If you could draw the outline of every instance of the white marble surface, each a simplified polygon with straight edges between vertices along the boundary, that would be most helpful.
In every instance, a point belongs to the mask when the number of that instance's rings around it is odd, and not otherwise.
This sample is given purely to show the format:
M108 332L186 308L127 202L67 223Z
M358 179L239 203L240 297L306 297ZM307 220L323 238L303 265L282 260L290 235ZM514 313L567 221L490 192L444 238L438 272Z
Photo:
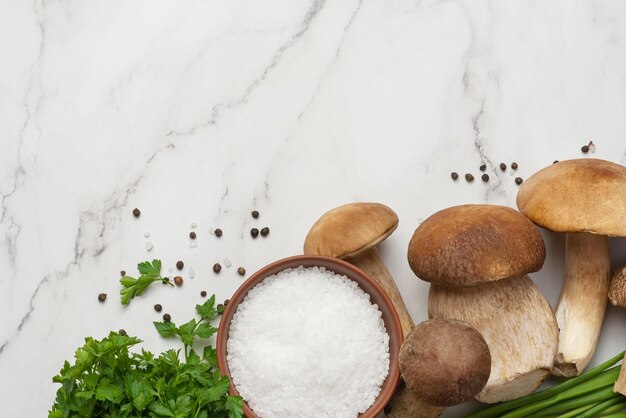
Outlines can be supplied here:
M352 200L384 202L396 210L402 224L381 249L416 321L425 320L427 285L414 278L406 262L406 244L419 221L439 209L459 203L482 202L515 205L514 175L527 176L556 159L581 157L580 146L591 139L598 145L594 156L626 163L626 3L619 1L378 1L370 0L198 1L176 2L134 1L43 1L1 0L0 5L0 398L3 417L45 417L57 387L50 380L86 335L102 337L108 330L122 328L145 339L145 346L156 351L171 346L157 336L150 322L158 318L150 306L159 301L175 320L189 318L203 288L226 299L242 281L234 271L241 264L251 273L271 260L298 253L310 225L326 210ZM166 269L182 258L197 274L177 290L158 286L125 308L118 303L118 270L132 271L138 260L161 257ZM561 282L564 237L545 232L549 255L544 270L533 277L554 305ZM626 310L610 309L595 363L626 347ZM449 171L478 173L481 162L487 163L490 183L450 181ZM612 240L614 264L626 261L626 243ZM252 240L247 232L252 226L270 226L270 237ZM227 256L235 265L214 276L209 266ZM520 163L517 175L493 168L502 161ZM198 223L198 247L190 248L187 235L193 221ZM225 231L219 241L207 231L217 226ZM152 252L145 251L145 231L151 232ZM104 305L95 300L101 291L110 294ZM262 212L258 222L249 217L252 208ZM143 210L139 220L130 215L135 206ZM450 409L445 416L459 416L463 408Z

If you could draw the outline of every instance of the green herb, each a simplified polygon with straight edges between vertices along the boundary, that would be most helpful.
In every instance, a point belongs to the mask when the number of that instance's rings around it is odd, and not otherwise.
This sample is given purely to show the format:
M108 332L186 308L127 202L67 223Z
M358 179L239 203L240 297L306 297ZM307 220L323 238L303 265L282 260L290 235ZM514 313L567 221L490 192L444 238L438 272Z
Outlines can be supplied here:
M214 335L217 329L209 323L217 317L214 295L203 304L195 306L201 320L194 319L178 327L171 323L154 323L158 331L163 337L179 337L184 346L184 362L179 358L180 350L169 350L157 356L143 349L140 353L131 353L129 349L142 341L137 338L112 332L101 340L86 337L84 345L76 350L74 366L67 361L53 381L61 384L48 418L83 417L113 417L236 418L243 418L243 401L241 397L228 395L229 378L221 375L217 367L216 350L208 344L200 356L192 347L197 338L204 339ZM157 264L153 262L152 267L158 272Z
M119 280L123 287L120 292L121 296L121 303L127 306L134 297L140 295L154 282L159 281L165 284L174 285L166 278L160 276L161 266L161 261L156 259L151 262L146 261L138 264L138 270L140 274L140 277L136 279L126 275Z
M616 405L626 402L626 398L620 394L613 392L613 386L619 375L622 366L614 366L624 359L624 351L613 358L577 377L567 380L560 384L548 389L511 401L505 402L466 416L466 418L480 418L503 417L510 418L556 416L561 417L587 417L598 416L599 413L620 411L612 408Z

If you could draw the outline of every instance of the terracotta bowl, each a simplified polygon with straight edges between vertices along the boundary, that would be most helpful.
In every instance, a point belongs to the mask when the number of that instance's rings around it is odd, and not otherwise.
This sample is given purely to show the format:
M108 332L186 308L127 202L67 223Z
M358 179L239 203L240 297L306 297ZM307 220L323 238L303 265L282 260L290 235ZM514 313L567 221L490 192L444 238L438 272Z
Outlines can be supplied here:
M390 341L390 364L389 373L376 400L367 411L359 415L360 418L375 418L390 400L397 387L400 376L398 357L403 338L399 319L392 303L384 291L373 279L360 269L344 261L338 259L320 256L300 255L279 260L261 269L244 282L235 293L231 299L222 316L217 337L217 357L219 369L225 375L231 377L227 361L227 342L231 320L238 306L252 288L267 277L287 268L320 266L339 274L344 275L356 282L361 289L370 295L371 301L377 304L382 316ZM258 418L249 406L244 401L244 415L249 418ZM231 381L229 392L232 395L240 395Z

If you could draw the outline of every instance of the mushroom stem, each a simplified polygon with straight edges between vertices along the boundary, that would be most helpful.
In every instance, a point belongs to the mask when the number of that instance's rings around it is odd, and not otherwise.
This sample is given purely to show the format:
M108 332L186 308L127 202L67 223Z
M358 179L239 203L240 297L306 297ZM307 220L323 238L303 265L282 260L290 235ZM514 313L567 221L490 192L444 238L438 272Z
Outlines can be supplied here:
M515 399L529 394L539 387L548 375L556 353L558 332L555 318L551 307L538 288L527 275L519 278L511 278L469 288L456 288L431 285L428 302L430 318L446 318L462 320L473 326L481 333L488 345L491 355L491 373L486 385L476 397L480 402L493 403Z
M626 396L626 367L622 366L619 377L618 378L613 388L614 392L619 393Z
M433 406L421 400L414 392L410 390L402 383L403 386L396 392L390 403L391 411L386 415L390 418L438 418L444 411L446 407Z
M405 305L399 290L393 278L382 260L376 246L347 258L345 260L360 268L370 275L384 290L392 301L400 320L404 336L410 332L414 323Z
M578 375L584 370L591 360L595 351L604 318L610 279L610 256L607 236L585 233L568 233L566 237L565 262L565 278L556 312L556 316L559 329L559 344L553 371L553 375L569 377Z

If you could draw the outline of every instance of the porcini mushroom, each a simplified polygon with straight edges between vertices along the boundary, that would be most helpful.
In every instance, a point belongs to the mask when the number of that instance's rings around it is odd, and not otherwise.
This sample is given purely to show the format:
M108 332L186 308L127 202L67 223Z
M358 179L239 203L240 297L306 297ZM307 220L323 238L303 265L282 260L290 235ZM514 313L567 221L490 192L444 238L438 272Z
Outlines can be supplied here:
M529 394L541 384L551 369L557 345L557 326L551 307L539 290L525 274L539 270L545 260L545 245L537 228L520 213L508 207L491 205L463 205L442 210L429 217L416 230L408 247L408 258L411 269L420 278L431 283L428 306L430 318L448 318L462 320L476 328L485 339L491 353L491 374L484 388L476 397L480 401L491 403L513 399Z
M616 271L612 278L609 290L609 300L612 305L624 308L626 308L626 263ZM624 380L624 384L626 387L626 377Z
M481 391L489 377L491 366L491 358L487 344L479 332L470 325L462 321L445 319L433 319L416 325L405 339L400 350L399 363L403 379L408 389L401 394L411 399L393 407L389 415L393 418L434 418L440 416L446 407L460 404L471 399Z
M311 228L305 240L303 253L327 256L344 259L362 269L378 282L390 298L399 316L404 336L410 331L413 325L411 317L403 301L396 284L381 258L376 246L387 238L398 227L398 218L395 212L388 207L378 203L366 203L360 202L340 206L325 213Z
M553 373L560 376L574 376L580 374L590 362L594 354L604 318L610 279L610 256L607 236L626 236L626 167L599 159L564 160L540 170L525 181L517 194L517 205L520 211L536 224L552 231L566 233L565 258L565 278L555 315L560 329L558 351L555 361Z

